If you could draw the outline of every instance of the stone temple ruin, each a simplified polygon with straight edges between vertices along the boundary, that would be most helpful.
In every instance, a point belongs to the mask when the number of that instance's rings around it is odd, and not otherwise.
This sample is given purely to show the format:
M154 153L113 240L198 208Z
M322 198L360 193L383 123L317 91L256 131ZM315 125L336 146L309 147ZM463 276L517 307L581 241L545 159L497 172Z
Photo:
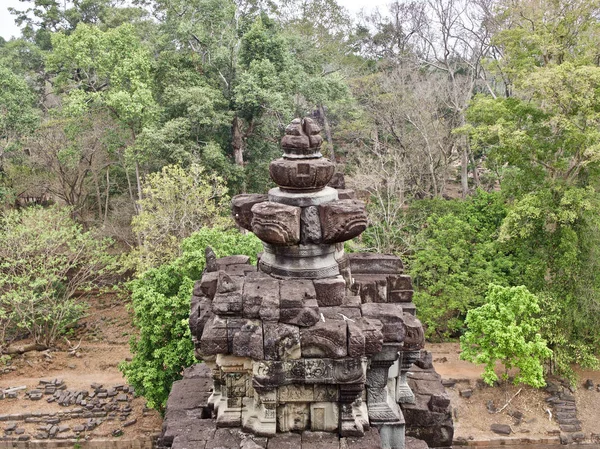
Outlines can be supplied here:
M197 357L203 361L175 383L167 407L163 435L159 443L165 447L244 447L240 435L252 436L256 448L310 447L317 434L325 448L341 446L366 448L451 447L453 432L449 401L425 351L423 327L415 315L411 277L403 274L403 263L397 256L361 253L345 255L343 244L366 230L367 220L364 203L356 199L353 191L344 188L343 177L335 172L335 164L322 157L320 129L310 117L290 123L282 140L283 157L270 163L270 176L277 185L267 195L247 194L235 196L231 208L237 225L256 234L265 246L256 268L245 255L218 258L207 248L207 267L201 280L196 283L191 305L190 325ZM227 441L215 446L220 438Z

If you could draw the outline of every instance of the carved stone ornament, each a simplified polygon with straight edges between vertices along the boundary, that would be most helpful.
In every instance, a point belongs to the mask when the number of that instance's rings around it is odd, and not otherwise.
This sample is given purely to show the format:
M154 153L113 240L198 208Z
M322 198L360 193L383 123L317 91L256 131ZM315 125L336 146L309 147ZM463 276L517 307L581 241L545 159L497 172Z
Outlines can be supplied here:
M308 191L320 189L326 186L333 175L335 170L334 164L326 159L308 160L291 160L282 158L271 162L269 169L271 178L284 190L299 191Z
M300 208L286 205L268 202L262 202L254 205L251 210L253 216L251 224L252 231L263 241L276 245L293 245L299 243L300 237L300 216L301 212Z
M232 215L237 224L244 229L251 231L252 214L251 210L254 205L268 200L268 196L264 194L242 194L232 197Z
M362 201L354 200L340 200L336 202L322 205L319 207L320 213L323 243L334 243L347 241L361 234L367 228L367 217L365 209L365 205Z

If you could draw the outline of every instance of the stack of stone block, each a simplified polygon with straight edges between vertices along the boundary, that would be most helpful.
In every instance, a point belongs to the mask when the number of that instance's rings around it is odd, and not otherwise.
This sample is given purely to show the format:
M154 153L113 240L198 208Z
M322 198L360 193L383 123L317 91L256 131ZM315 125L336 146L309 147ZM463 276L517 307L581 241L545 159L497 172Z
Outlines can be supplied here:
M372 425L378 428L383 448L404 448L405 421L399 404L416 402L405 375L424 346L423 328L415 315L411 277L404 275L402 261L396 256L376 254L345 254L343 243L365 231L367 220L364 203L355 199L354 192L327 186L334 175L334 164L321 157L319 128L310 118L294 120L287 128L282 143L284 155L270 164L270 175L278 185L266 195L239 195L232 200L233 216L239 226L253 232L263 241L264 249L257 267L250 265L246 255L218 258L208 248L206 271L195 285L191 308L190 323L196 354L211 370L214 388L208 402L214 409L217 427L238 427L255 435L271 437L280 432L312 430L338 433L340 437L361 437ZM343 187L343 180L336 176L337 187Z

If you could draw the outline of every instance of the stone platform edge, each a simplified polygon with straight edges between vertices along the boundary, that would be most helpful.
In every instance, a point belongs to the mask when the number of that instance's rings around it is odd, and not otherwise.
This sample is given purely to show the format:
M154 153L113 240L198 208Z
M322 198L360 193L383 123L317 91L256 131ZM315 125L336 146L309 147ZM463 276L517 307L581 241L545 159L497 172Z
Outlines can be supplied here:
M0 441L0 449L51 449L68 448L91 449L152 449L156 447L156 437L145 436L141 436L135 439L120 440L112 439L104 439L86 440L78 439L56 440L39 440L17 441Z
M537 438L520 437L510 438L493 438L489 440L467 440L458 438L453 441L453 446L460 447L486 447L509 446L540 445L554 445L561 446L560 438L557 436L551 436L553 437Z

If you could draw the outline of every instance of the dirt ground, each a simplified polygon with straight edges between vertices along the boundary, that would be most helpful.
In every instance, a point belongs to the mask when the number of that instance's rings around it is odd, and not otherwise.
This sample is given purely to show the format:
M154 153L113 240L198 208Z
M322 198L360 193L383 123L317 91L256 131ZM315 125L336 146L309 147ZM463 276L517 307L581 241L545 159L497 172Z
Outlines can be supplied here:
M12 358L10 367L12 371L0 375L0 389L12 387L25 386L30 390L37 388L40 380L62 379L68 390L91 390L91 383L101 383L105 389L118 385L126 385L126 381L118 368L119 363L131 357L129 349L129 339L134 332L129 312L125 306L125 300L116 295L105 295L88 299L90 307L87 315L71 333L68 337L70 344L64 340L58 343L58 347L50 351L32 351ZM143 436L149 437L160 432L162 421L159 413L145 408L145 400L141 397L136 397L131 404L132 411L127 421L138 420L135 424L123 428L123 422L118 419L111 421L107 420L93 430L84 432L81 436L88 438L110 437L115 429L120 429L124 432L121 438L136 439ZM63 411L74 408L46 402L47 396L38 401L27 400L23 392L19 392L18 399L5 399L0 401L0 414L19 414L35 412L49 413ZM24 424L20 421L19 426L25 429L32 436L39 424ZM84 423L87 419L72 419L63 423L71 427ZM68 349L80 344L77 355L71 355ZM0 431L5 426L0 422ZM28 341L17 342L22 345ZM0 366L0 372L6 367Z
M444 343L440 344L429 344L427 348L433 355L434 366L443 379L456 379L456 385L446 389L451 399L454 415L455 434L453 438L482 441L500 437L489 430L492 423L509 424L514 432L509 438L528 438L537 440L558 435L560 431L557 422L549 419L549 404L544 400L550 396L544 391L521 385L517 386L510 384L500 387L489 387L479 379L484 368L459 359L460 350L458 343ZM596 386L600 381L600 372L595 371L577 370L579 381L575 392L578 419L582 422L582 430L585 434L587 442L599 442L592 435L600 434L600 392L583 388L584 380L591 379ZM469 398L461 397L460 390L472 389L474 394ZM516 410L524 415L519 422L512 416ZM496 413L489 412L488 407L498 410L507 405L503 410Z
M114 295L107 295L91 299L89 313L69 338L70 342L62 341L56 349L48 352L30 352L20 356L14 356L11 362L11 371L0 375L0 389L24 385L30 390L37 387L41 379L62 378L68 390L89 389L92 383L101 383L106 388L127 383L116 366L131 356L128 342L133 332L130 313L126 307L126 300ZM498 438L490 429L491 423L509 424L513 430L512 438L540 439L558 435L558 423L549 420L548 405L545 400L549 395L544 391L526 387L509 385L503 388L486 387L479 379L482 368L459 359L459 347L457 343L429 344L427 349L433 353L434 366L443 379L455 379L457 384L447 389L453 409L455 426L455 438L480 441ZM133 411L127 420L138 420L134 425L123 428L123 422L117 419L104 422L95 429L81 434L86 438L109 438L114 430L121 429L124 433L123 438L135 439L141 437L150 437L160 432L161 418L157 412L146 409L144 398L138 397L132 401ZM600 392L587 390L581 386L586 379L591 379L596 385L600 383L600 372L579 371L580 385L576 392L578 415L588 442L593 434L600 434ZM5 399L0 401L0 414L15 414L31 412L54 412L66 409L55 403L47 403L45 397L39 401L27 400L21 391L17 399ZM69 346L76 346L81 341L77 356L69 355ZM471 398L461 397L460 390L473 389ZM519 423L510 415L519 410L524 416ZM509 404L499 413L489 413L488 406L501 409L510 400ZM36 424L21 424L33 435ZM68 421L69 426L84 423L82 419ZM1 431L6 423L0 423Z

